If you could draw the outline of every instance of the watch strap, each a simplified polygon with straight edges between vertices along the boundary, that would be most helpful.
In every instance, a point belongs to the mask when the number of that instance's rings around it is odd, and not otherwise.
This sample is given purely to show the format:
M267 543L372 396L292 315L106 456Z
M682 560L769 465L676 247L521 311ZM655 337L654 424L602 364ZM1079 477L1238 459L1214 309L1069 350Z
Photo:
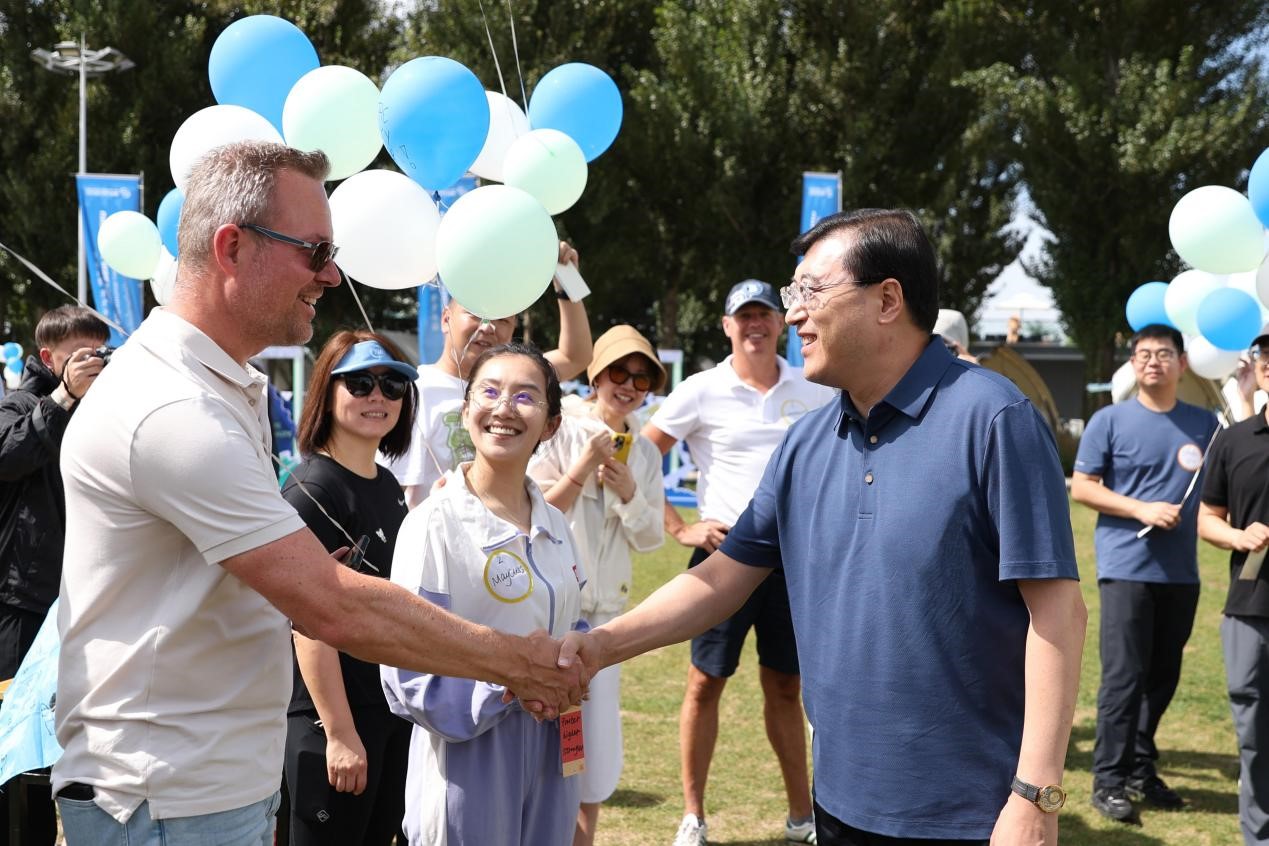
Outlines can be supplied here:
M1028 783L1015 776L1012 781L1011 786L1011 790L1031 802L1035 803L1039 796L1040 787Z

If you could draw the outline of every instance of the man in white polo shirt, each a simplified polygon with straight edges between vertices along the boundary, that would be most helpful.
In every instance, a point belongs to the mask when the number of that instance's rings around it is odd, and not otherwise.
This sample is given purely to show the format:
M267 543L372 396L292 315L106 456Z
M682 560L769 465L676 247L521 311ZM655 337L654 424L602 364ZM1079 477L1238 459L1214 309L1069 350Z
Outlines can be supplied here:
M460 620L402 588L338 565L280 495L271 466L265 377L245 362L268 345L308 342L317 301L340 281L325 190L326 156L255 141L218 148L198 162L188 180L179 232L180 268L170 305L153 313L114 356L68 428L60 457L66 492L67 532L58 621L62 641L57 697L57 736L66 753L52 771L67 844L272 844L291 684L290 625L364 660L506 685L522 694L535 687L552 707L581 697L576 671L556 669L557 648L544 634L520 639Z
M474 447L461 419L466 376L475 360L485 350L511 341L518 322L517 314L490 321L468 312L457 300L449 299L441 314L441 329L444 339L443 349L436 363L419 365L416 383L419 394L418 412L408 451L394 461L381 460L392 472L404 490L409 507L414 508L427 497L433 485L449 471L474 458ZM554 288L558 301L560 327L558 348L545 353L562 382L586 370L592 356L592 338L585 307L582 301L570 299L556 280ZM559 264L578 266L579 254L568 242L560 241Z
M781 303L768 283L748 279L733 286L725 302L723 325L733 353L716 367L687 378L666 399L642 432L665 453L680 439L686 443L699 472L697 487L700 521L687 525L667 501L665 529L693 552L688 567L697 565L716 549L749 502L772 455L790 425L802 415L830 401L833 390L810 382L776 353L783 322ZM790 806L785 838L797 842L814 842L799 669L786 585L781 573L775 572L757 589L738 613L692 641L692 662L680 717L681 772L686 810L674 846L705 846L704 790L718 732L719 702L728 678L734 673L749 628L756 631L767 735L780 765Z

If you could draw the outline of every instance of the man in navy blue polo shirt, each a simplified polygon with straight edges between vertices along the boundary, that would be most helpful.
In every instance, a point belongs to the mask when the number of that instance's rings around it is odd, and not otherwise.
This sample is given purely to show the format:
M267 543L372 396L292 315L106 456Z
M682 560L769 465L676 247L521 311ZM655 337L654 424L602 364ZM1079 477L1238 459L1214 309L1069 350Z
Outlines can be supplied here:
M1183 649L1191 633L1200 591L1197 564L1197 492L1189 496L1218 423L1214 413L1177 400L1178 384L1186 366L1183 338L1175 328L1156 324L1143 327L1130 341L1138 395L1094 413L1081 440L1071 487L1072 498L1099 512L1095 536L1100 604L1100 649L1102 672L1093 760L1093 805L1103 816L1122 821L1135 817L1134 799L1169 811L1183 807L1185 801L1157 775L1155 732L1179 682Z
M782 297L802 341L807 378L844 390L840 400L806 415L791 427L748 507L716 554L670 582L630 613L566 643L591 667L614 663L655 647L684 639L731 613L771 570L782 568L788 583L809 718L814 726L816 824L819 844L899 844L908 840L1024 844L1056 843L1061 778L1075 702L1086 612L1080 595L1064 483L1052 434L1024 396L1004 378L953 357L932 330L937 312L937 270L932 247L914 216L908 211L864 210L827 217L793 243L805 257Z

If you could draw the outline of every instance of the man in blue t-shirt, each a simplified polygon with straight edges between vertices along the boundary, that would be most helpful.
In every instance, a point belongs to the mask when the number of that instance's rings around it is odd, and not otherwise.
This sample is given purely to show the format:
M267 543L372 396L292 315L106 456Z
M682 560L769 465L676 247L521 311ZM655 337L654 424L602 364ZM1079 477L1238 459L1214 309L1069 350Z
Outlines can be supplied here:
M1055 843L1064 791L1059 787L1074 709L1086 615L1080 594L1065 489L1053 435L1024 396L1007 379L954 357L931 331L937 315L938 274L932 245L908 211L863 210L826 217L794 242L793 251L805 256L782 299L803 343L806 378L843 390L840 399L803 416L787 431L749 505L717 551L625 615L586 634L569 636L560 657L577 651L590 670L690 636L732 613L770 572L781 568L787 581L803 680L805 706L814 730L815 814L819 846L908 842Z
M1182 335L1174 328L1156 324L1143 327L1131 340L1131 361L1138 385L1137 397L1094 413L1080 442L1071 489L1073 499L1099 512L1095 540L1101 611L1100 644L1102 671L1094 752L1092 805L1107 818L1124 821L1136 817L1134 800L1171 811L1183 807L1183 799L1157 776L1155 732L1179 682L1183 649L1192 629L1199 593L1196 550L1198 497L1195 487L1207 447L1219 425L1212 412L1177 400L1177 388L1186 364Z

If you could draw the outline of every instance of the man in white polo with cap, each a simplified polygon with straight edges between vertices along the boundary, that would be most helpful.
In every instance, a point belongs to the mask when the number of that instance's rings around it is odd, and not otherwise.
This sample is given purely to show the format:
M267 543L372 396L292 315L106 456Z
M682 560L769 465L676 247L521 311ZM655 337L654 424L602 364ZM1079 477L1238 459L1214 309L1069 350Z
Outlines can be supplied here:
M790 425L804 414L830 401L835 391L809 382L776 351L784 325L781 302L769 283L751 279L733 285L726 299L722 324L732 351L718 366L690 377L673 390L642 432L665 453L679 440L684 441L698 470L699 521L688 525L667 502L665 529L692 552L689 568L712 554L748 504L770 458ZM681 768L686 812L674 842L676 846L702 846L707 842L703 795L718 732L720 698L729 677L735 672L749 628L755 628L767 734L780 765L790 806L785 838L793 842L814 842L799 668L786 584L778 570L765 580L736 615L692 640L692 659L680 719Z

